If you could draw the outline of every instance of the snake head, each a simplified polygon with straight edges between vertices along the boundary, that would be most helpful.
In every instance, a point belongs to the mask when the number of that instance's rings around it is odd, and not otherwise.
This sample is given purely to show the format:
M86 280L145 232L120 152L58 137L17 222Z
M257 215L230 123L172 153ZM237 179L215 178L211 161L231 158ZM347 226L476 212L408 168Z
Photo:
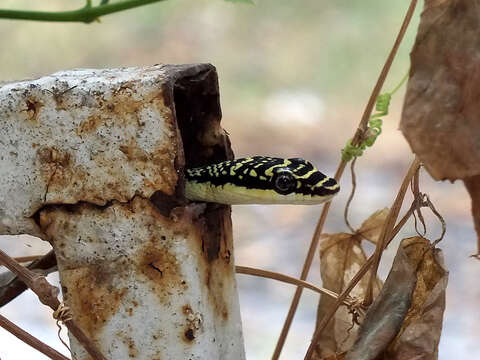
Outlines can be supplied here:
M300 158L285 159L272 157L255 156L253 157L237 159L187 170L185 195L191 200L213 202L225 204L298 204L302 205L317 204L330 200L339 190L339 186L335 180L323 174L309 162Z

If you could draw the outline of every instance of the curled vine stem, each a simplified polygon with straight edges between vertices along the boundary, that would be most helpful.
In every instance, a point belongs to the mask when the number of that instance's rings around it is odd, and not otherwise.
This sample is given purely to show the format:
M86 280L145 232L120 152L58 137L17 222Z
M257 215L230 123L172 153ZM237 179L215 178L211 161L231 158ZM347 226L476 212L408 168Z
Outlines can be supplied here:
M344 220L351 233L356 235L364 239L373 243L373 241L367 237L358 230L355 230L351 224L348 218L348 214L352 200L353 200L356 190L357 185L356 180L355 166L358 158L355 157L350 166L352 183L352 189L344 209Z
M441 241L442 241L446 232L446 223L444 219L441 215L436 209L432 202L430 200L427 194L426 197L426 201L427 205L440 222L442 227L442 231L439 237L432 243L431 248L433 248Z
M428 207L437 218L442 226L442 230L440 236L436 240L431 243L431 248L433 248L443 239L446 232L446 223L443 217L437 210L427 194L421 192L419 184L419 173L418 171L412 179L411 184L411 189L414 196L414 210L413 214L415 223L415 229L417 233L420 237L425 237L427 230L425 220L421 211L421 207ZM421 233L418 229L417 216L423 227L423 231Z
M57 309L53 312L52 316L56 320L56 324L58 329L57 336L63 345L67 348L71 355L73 360L77 360L76 359L71 349L61 336L62 327L61 324L62 323L73 320L73 316L69 307L67 306L62 302L61 302Z
M348 218L348 214L351 202L352 201L355 194L356 188L356 176L354 168L357 160L357 157L355 157L351 164L350 168L351 172L352 187L351 192L345 206L344 213L344 219L345 223L353 235L356 231L351 225Z
M422 213L421 208L426 206L424 198L424 194L421 193L419 187L419 172L417 172L412 179L411 184L411 190L414 197L414 203L415 203L413 215L415 224L415 229L417 233L420 237L425 237L427 230L425 221ZM418 228L418 220L422 223L423 231L420 232ZM417 216L419 217L417 221Z
M351 329L352 331L355 325L356 325L360 326L362 321L365 316L366 311L366 307L363 304L363 300L358 298L353 299L355 302L351 304L352 305L347 308L349 309L349 313L352 317L352 322L350 326L346 331L346 334L344 338L341 342L341 347L343 348L346 343L351 335ZM348 296L347 299L349 298Z

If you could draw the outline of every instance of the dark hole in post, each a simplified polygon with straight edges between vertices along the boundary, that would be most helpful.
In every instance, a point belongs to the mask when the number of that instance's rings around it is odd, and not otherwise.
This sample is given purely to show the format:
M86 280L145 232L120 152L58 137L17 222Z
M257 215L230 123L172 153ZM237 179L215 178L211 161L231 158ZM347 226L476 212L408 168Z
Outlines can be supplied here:
M179 172L179 178L175 196L170 196L157 192L151 199L162 215L168 217L174 207L185 205L184 192L184 175L182 164L186 168L190 168L219 162L233 158L233 154L228 137L220 127L221 113L219 90L217 74L214 66L208 64L194 65L180 66L176 78L173 82L173 90L170 86L164 89L164 95L173 93L173 105L177 123L183 143L183 160L180 153L177 163ZM208 204L207 209L203 214L205 227L202 238L202 248L208 260L212 261L219 257L220 244L222 240L223 214L227 207L216 204Z
M192 76L181 77L174 85L174 98L176 115L183 142L186 168L200 166L233 158L233 154L230 148L230 144L226 136L215 136L219 130L221 115L217 74L213 66L209 66L208 68Z
M188 68L180 71L178 78L173 83L173 88L165 88L164 93L173 92L173 105L180 134L182 139L185 163L186 168L200 166L233 158L228 137L222 133L220 127L221 113L218 82L216 70L212 65L199 65L200 69L196 68ZM175 195L169 196L159 192L155 193L151 199L159 210L161 214L168 217L172 209L178 206L184 205L184 184L183 169L179 169L179 179Z

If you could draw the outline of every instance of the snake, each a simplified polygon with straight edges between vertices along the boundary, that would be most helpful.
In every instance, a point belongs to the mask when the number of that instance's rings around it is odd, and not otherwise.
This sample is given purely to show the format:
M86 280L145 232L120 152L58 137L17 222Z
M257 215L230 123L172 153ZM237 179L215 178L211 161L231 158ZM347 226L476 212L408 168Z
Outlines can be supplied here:
M229 160L204 166L185 169L185 197L191 201L208 202L231 205L238 204L284 204L311 205L323 203L329 200L340 191L340 187L336 180L323 174L310 162L301 158L283 158L264 156L253 156L233 160Z

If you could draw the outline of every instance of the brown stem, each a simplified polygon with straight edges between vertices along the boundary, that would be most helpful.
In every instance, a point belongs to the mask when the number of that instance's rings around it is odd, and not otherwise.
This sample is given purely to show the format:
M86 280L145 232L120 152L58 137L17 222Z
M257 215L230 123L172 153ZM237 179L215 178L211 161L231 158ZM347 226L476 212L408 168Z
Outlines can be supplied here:
M56 360L70 360L62 354L57 351L41 341L13 323L6 318L0 314L0 326L24 342L45 355L51 359Z
M364 111L359 126L360 133L358 129L351 143L356 146L361 136L367 127L369 119L376 101L380 92L387 75L390 70L391 65L393 61L410 22L417 4L417 0L411 0L402 24L394 44L384 65Z
M59 291L57 287L53 286L47 281L45 277L38 274L24 267L6 254L6 253L0 250L0 263L7 267L11 271L17 275L38 297L41 302L56 311L60 305L58 298ZM90 354L93 359L98 360L106 360L106 359L92 342L79 327L75 324L73 320L65 320L65 325L68 329L84 347L86 351Z
M352 145L357 145L361 139L363 134L367 127L369 118L392 63L412 17L418 0L411 0L411 2L394 44L384 65L368 101L357 129L352 140ZM309 249L303 266L300 278L302 280L306 279L312 264L314 255L316 251L321 233L330 207L330 202L324 205L311 241ZM284 323L271 360L276 360L279 358L299 302L303 290L302 286L297 288ZM339 164L334 178L340 179L347 163L342 160ZM310 354L307 359L312 355Z
M12 258L16 261L20 263L23 263L32 261L37 260L43 257L43 255L31 255L33 256L28 256L18 257Z
M24 282L17 277L12 277L9 281L4 284L1 284L0 289L0 307L5 305L14 299L22 293L28 288ZM40 258L34 261L26 266L28 269L36 271L40 270L45 275L49 274L47 273L53 272L56 267L56 260L55 255L53 250L52 250Z
M243 266L236 265L235 267L236 273L257 276L271 279L307 288L311 290L321 294L325 294L335 299L338 299L338 294L330 290L323 288L318 287L308 282L300 280L290 276L275 272L254 268ZM344 305L348 306L352 304L345 300Z
M370 277L366 294L363 304L368 307L373 302L373 286L377 276L377 272L380 260L388 240L391 238L391 233L394 227L406 193L409 187L410 182L419 169L420 165L420 159L415 158L403 180L402 184L392 205L384 224L378 240L376 246L373 256L373 269L370 274Z

